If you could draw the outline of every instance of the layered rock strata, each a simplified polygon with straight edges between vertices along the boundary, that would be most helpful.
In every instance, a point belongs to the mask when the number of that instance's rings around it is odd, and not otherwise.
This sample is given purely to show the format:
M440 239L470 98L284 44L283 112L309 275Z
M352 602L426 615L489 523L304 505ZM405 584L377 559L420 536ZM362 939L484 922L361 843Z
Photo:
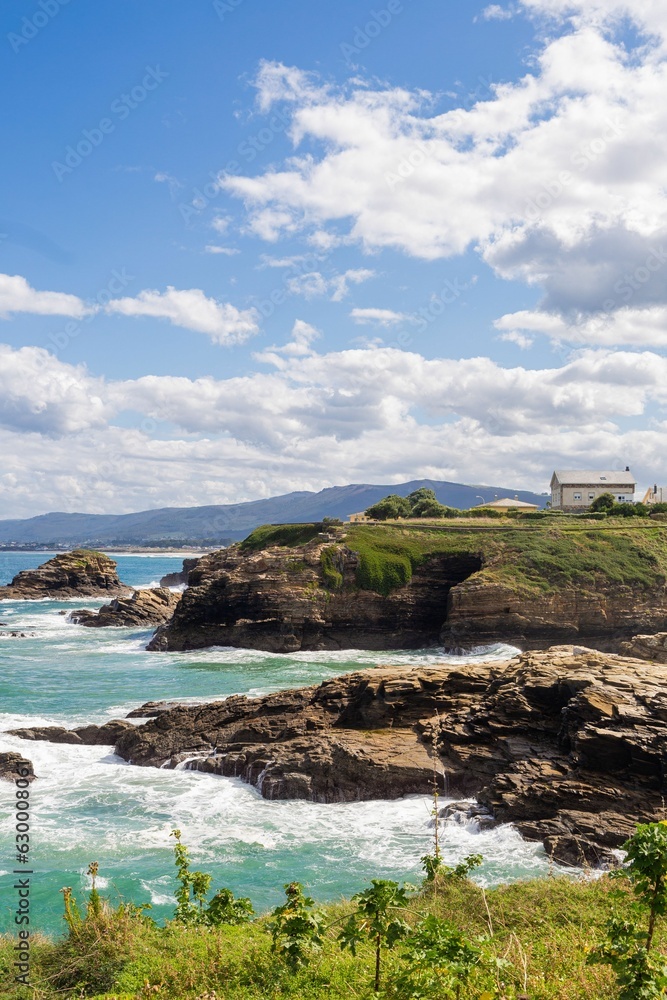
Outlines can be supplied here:
M621 644L620 651L623 655L648 660L659 663L667 664L667 631L650 635L636 635L630 640Z
M238 546L203 557L189 575L189 584L170 622L158 630L148 647L152 650L184 650L215 646L237 646L286 653L299 650L359 648L378 649L416 648L437 642L446 615L447 597L451 588L481 567L479 555L439 556L415 570L411 583L386 596L356 586L357 555L344 545L336 546L335 565L342 578L341 590L333 593L323 585L321 553L329 545L317 542L294 548L272 548L259 552L243 552Z
M166 588L155 588L136 591L128 597L115 598L108 604L95 611L84 609L71 612L68 617L69 622L89 627L128 627L149 628L161 625L170 619L180 599L180 594L174 593Z
M555 568L535 562L530 588L523 576L511 573L512 551L500 529L470 534L461 550L437 554L413 566L411 582L382 593L358 583L359 554L338 536L291 547L274 546L252 552L237 546L203 557L188 574L188 587L171 620L159 628L148 649L178 651L214 646L237 646L286 653L302 650L359 648L388 650L441 644L451 650L504 641L521 648L544 648L559 643L572 642L612 651L635 633L662 631L667 625L667 586L658 573L653 583L624 584L600 572L579 581L561 574L568 557L559 551ZM396 534L397 551L408 550L409 541ZM594 560L595 538L588 538L587 558ZM647 555L639 546L632 555L638 563ZM378 541L391 542L393 538L378 536ZM457 548L455 532L451 549Z
M116 562L103 553L81 549L57 555L36 569L24 570L17 574L9 585L0 587L0 600L67 599L74 597L95 597L127 594L130 590L118 579Z

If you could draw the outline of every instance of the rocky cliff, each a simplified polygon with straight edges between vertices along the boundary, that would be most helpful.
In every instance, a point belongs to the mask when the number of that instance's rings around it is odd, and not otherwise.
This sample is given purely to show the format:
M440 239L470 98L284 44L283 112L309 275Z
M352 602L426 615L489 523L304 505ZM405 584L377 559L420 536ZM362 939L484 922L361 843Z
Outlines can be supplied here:
M324 538L296 547L270 547L261 551L244 551L238 546L203 557L189 575L189 584L169 624L158 630L148 648L152 650L183 650L214 646L238 646L286 653L302 649L341 649L348 648L385 649L414 648L437 642L446 615L447 597L451 588L481 567L480 558L474 554L440 554L415 570L409 586L401 587L386 595L358 587L355 579L360 557L349 547L335 538ZM326 553L341 581L336 590L327 587L322 557Z
M660 526L613 530L602 526L558 528L526 527L520 530L504 526L475 529L353 525L327 534L306 525L261 530L245 544L203 557L189 574L189 585L170 622L159 630L148 648L154 650L185 650L215 645L252 647L283 653L303 649L391 649L417 647L439 642L453 648L502 641L523 647L542 648L555 643L575 642L611 650L635 633L659 631L667 626L667 530Z
M9 585L0 587L0 600L24 600L48 598L95 597L130 592L118 579L116 563L103 553L90 550L79 549L57 555L36 569L24 570L17 574Z
M69 614L67 620L74 624L78 624L90 627L126 627L151 628L167 622L171 617L180 599L180 595L165 588L149 588L133 592L129 597L116 598L96 611L85 609L73 611Z

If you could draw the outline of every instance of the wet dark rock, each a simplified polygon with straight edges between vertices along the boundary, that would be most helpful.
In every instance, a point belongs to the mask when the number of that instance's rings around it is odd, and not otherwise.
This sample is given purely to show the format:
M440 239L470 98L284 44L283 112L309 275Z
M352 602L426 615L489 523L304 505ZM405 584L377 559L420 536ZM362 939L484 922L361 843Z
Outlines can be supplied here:
M170 619L181 597L166 588L154 588L135 591L128 597L117 597L110 604L104 605L97 611L82 609L71 612L67 618L71 623L91 627L129 627L148 628L165 623Z
M23 778L30 782L35 780L34 768L32 762L18 753L9 751L11 752L0 752L0 779L5 781L14 782L19 778Z

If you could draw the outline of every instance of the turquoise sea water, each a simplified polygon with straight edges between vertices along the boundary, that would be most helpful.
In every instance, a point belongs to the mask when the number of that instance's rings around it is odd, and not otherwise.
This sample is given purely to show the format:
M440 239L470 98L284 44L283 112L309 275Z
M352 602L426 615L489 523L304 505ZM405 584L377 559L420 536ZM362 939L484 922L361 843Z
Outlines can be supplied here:
M0 637L0 751L18 750L33 761L39 780L32 783L32 929L56 932L62 929L60 888L68 884L83 895L88 862L97 860L107 895L153 904L152 916L163 919L172 913L174 885L170 830L180 826L196 866L214 873L214 885L225 885L250 898L260 912L281 900L283 882L299 879L319 899L330 899L359 890L371 877L417 878L420 856L430 849L432 833L429 799L414 796L397 801L320 805L301 801L269 802L241 781L193 772L133 767L113 755L113 747L79 747L24 741L4 734L5 730L37 724L77 725L122 717L132 708L151 699L206 700L238 693L257 695L281 688L312 683L337 674L382 663L434 663L452 659L438 649L384 653L353 651L276 655L253 650L221 649L175 654L145 652L150 633L127 629L88 629L70 624L62 612L102 602L0 602L0 631L24 631L26 638ZM509 825L485 832L451 823L441 830L448 861L476 851L486 856L479 877L488 884L545 872L548 866L541 848L523 843ZM13 785L0 781L0 931L13 928L13 824L7 813ZM121 580L135 587L155 585L163 574L180 568L183 555L110 554L117 559ZM43 564L50 553L0 553L0 583L7 583L18 570ZM475 652L475 658L507 658L511 647L493 647Z

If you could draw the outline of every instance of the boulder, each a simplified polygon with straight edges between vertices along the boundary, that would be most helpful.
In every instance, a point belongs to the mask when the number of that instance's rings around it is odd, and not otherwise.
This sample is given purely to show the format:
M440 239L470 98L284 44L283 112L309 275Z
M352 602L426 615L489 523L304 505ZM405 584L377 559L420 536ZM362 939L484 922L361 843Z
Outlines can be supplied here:
M30 782L35 780L34 768L32 762L25 758L21 754L14 752L0 752L0 779L5 781L14 782L19 778L23 778Z
M85 609L70 612L67 621L89 627L128 627L149 628L157 626L169 621L180 599L180 595L173 592L166 588L154 588L135 591L128 597L118 597L96 611Z
M122 584L118 577L116 563L105 554L90 550L78 549L71 552L59 554L36 569L24 570L17 574L9 585L0 587L0 600L25 600L49 598L55 600L76 597L95 597L127 594L130 590Z
M160 587L173 587L187 585L190 572L194 569L199 561L199 557L192 557L183 559L183 566L181 571L174 572L167 574L160 579Z
M650 635L635 635L628 641L621 644L620 651L623 655L648 660L659 663L667 664L667 631Z

